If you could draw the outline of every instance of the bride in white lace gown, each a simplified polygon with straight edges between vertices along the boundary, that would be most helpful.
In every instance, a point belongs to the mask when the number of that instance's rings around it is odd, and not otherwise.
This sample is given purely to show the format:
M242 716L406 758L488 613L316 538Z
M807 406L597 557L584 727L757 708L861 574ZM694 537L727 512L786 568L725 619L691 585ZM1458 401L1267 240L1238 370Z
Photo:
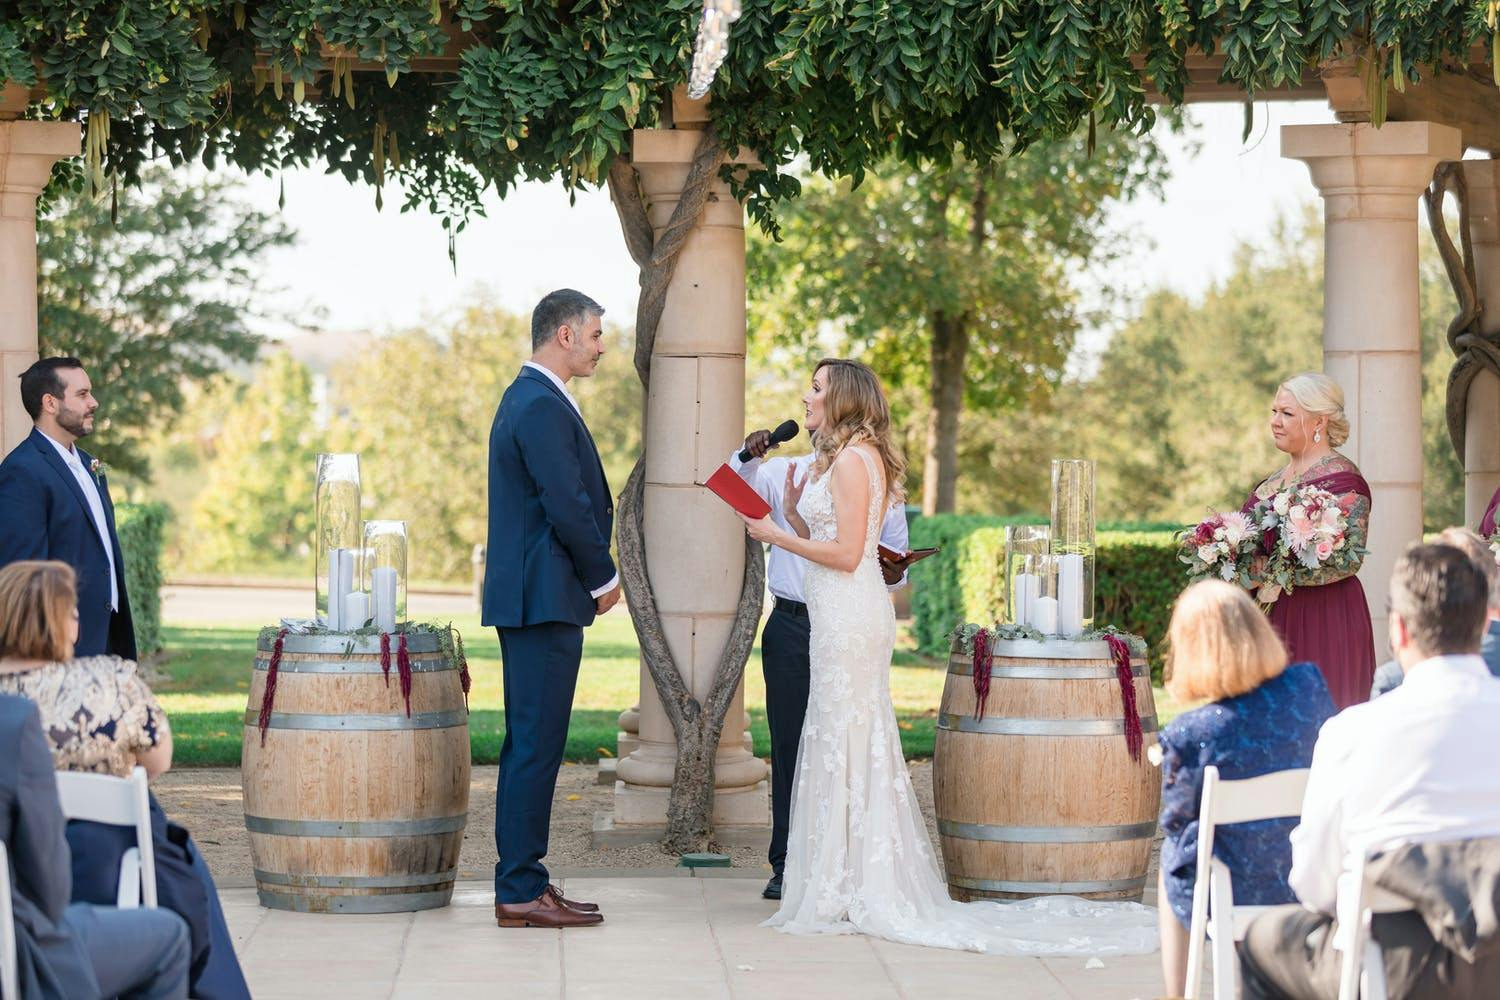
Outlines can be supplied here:
M910 944L1015 955L1142 954L1157 948L1155 912L1139 904L1091 902L1074 897L1052 897L1013 903L956 903L947 894L904 760L888 682L896 622L875 553L885 506L900 499L885 483L900 483L905 466L889 439L889 412L876 375L857 361L821 361L807 397L806 427L815 434L817 457L803 484L788 481L786 515L796 534L783 531L768 518L745 522L753 538L781 546L807 560L806 593L811 629L811 675L809 699L799 750L781 905L767 925L796 934L867 934Z

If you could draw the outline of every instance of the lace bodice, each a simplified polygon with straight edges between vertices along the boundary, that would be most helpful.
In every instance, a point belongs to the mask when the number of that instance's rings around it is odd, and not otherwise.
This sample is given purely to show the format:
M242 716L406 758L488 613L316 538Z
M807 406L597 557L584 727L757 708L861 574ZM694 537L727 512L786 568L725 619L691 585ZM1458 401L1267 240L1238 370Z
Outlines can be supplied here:
M798 505L798 511L808 527L811 539L818 541L832 541L837 539L837 517L831 489L833 469L832 464L822 475L815 478L809 473L808 487ZM883 482L876 469L874 460L862 448L855 447L848 449L864 461L871 485L865 532L865 559L872 559L876 556L885 491Z

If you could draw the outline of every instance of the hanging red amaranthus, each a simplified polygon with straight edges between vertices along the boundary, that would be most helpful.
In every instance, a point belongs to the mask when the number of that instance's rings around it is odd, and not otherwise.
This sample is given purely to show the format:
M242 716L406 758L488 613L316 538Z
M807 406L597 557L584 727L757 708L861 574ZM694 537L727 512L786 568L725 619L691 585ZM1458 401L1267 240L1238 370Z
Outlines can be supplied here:
M268 667L258 719L261 745L265 745L270 719L273 709L278 676L283 649L283 643L288 631L284 626L277 633Z
M459 665L461 686L465 699L466 713L469 709L469 695L472 683L461 633L456 629L451 629L454 640L455 655Z
M386 687L389 688L389 678L391 667L390 634L382 632L380 636L380 647L381 665L385 680Z
M401 633L398 638L398 649L397 658L401 692L405 703L406 716L410 719L411 711L412 668L408 652L407 637L405 633Z
M1133 760L1139 762L1143 743L1142 728L1134 688L1130 649L1127 643L1117 635L1106 634L1104 638L1110 649L1121 693L1125 732L1127 747Z
M976 702L974 717L979 719L984 715L989 693L993 660L991 637L987 630L980 628L973 637L972 679Z

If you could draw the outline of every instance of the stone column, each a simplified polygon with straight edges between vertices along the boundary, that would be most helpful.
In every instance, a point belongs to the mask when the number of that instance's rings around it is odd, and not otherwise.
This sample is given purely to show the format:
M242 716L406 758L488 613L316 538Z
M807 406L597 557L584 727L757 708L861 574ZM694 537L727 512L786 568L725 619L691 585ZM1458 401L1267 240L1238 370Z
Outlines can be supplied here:
M647 462L644 513L648 567L669 648L690 690L700 699L707 696L716 665L728 639L739 598L744 564L743 528L730 509L700 485L743 439L745 374L745 235L742 209L724 182L716 182L703 216L681 252L656 337L646 409ZM638 741L633 751L618 762L613 824L616 831L662 828L675 765L675 735L647 672L643 668L637 721ZM659 236L676 206L700 137L704 107L677 102L677 128L635 131L631 158L640 176L652 223ZM715 826L734 840L732 828L768 826L766 766L744 746L743 684L728 712L716 761Z
M1421 537L1423 472L1417 211L1418 200L1439 161L1461 159L1463 148L1459 130L1430 122L1389 122L1379 129L1364 123L1283 126L1281 155L1306 162L1325 205L1324 369L1342 386L1353 433L1341 451L1358 464L1374 495L1367 557L1360 575L1369 603L1379 657L1389 654L1384 610L1390 573L1404 546Z
M0 454L7 453L29 434L32 424L20 401L18 376L38 358L36 226L36 201L58 159L81 153L81 130L76 123L8 120L24 110L28 94L26 88L11 84L0 91Z
M1500 328L1500 160L1463 160L1462 167L1468 190L1470 227L1478 295L1484 307L1480 320L1482 331L1493 337ZM1491 498L1500 486L1500 378L1483 370L1471 384L1468 397L1464 463L1465 473L1464 524L1476 527Z

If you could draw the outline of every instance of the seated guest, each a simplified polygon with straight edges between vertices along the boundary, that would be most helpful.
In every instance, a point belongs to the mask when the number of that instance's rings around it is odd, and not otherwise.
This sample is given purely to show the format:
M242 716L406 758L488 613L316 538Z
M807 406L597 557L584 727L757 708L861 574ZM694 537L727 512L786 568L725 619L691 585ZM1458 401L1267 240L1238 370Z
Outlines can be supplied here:
M1380 851L1433 841L1475 840L1500 835L1500 774L1491 763L1500 759L1500 685L1477 654L1486 616L1488 581L1465 552L1445 544L1412 546L1397 562L1390 585L1389 637L1406 677L1402 686L1377 700L1348 708L1324 726L1316 744L1300 824L1291 836L1293 866L1290 881L1301 905L1277 908L1253 921L1239 949L1248 997L1336 998L1342 953L1333 948L1338 882L1354 851ZM1474 962L1434 940L1423 917L1411 912L1376 915L1371 931L1384 950L1390 996L1493 997L1500 978L1500 943L1493 922ZM1479 903L1466 874L1457 873L1446 900L1474 900L1474 909L1455 919L1460 925L1493 913L1499 891ZM1451 850L1447 843L1430 847L1432 855Z
M1288 666L1286 650L1265 616L1242 589L1223 582L1207 581L1190 586L1177 601L1169 628L1169 692L1180 702L1208 702L1179 716L1160 733L1162 773L1161 849L1159 918L1166 993L1178 996L1184 994L1188 936L1198 864L1197 843L1204 768L1215 765L1226 780L1249 778L1274 771L1308 767L1319 727L1335 713L1331 696L1319 669L1309 662ZM1213 854L1229 868L1236 904L1267 905L1293 901L1287 881L1292 859L1287 837L1296 820L1288 818L1229 825L1216 829Z
M0 692L28 698L38 705L56 768L126 777L137 763L153 778L170 768L172 753L171 733L166 718L133 662L108 655L71 658L78 622L73 569L61 562L23 560L0 569ZM159 904L186 920L192 939L191 995L210 1000L249 997L211 876L187 830L167 820L153 794L150 799ZM68 823L67 836L72 849L73 900L106 905L116 900L121 856L136 843L133 828L76 821Z
M1480 653L1492 675L1500 677L1500 559L1490 545L1477 535L1463 528L1449 528L1442 532L1435 541L1455 547L1466 553L1485 576L1488 587L1486 630L1481 640ZM1371 700L1400 685L1404 676L1400 664L1394 659L1377 669L1371 693Z
M13 879L11 892L20 996L26 1000L90 1000L101 997L182 998L188 996L189 933L181 918L168 910L125 910L69 902L69 853L50 750L44 738L38 708L25 699L0 694L0 838L9 854Z

